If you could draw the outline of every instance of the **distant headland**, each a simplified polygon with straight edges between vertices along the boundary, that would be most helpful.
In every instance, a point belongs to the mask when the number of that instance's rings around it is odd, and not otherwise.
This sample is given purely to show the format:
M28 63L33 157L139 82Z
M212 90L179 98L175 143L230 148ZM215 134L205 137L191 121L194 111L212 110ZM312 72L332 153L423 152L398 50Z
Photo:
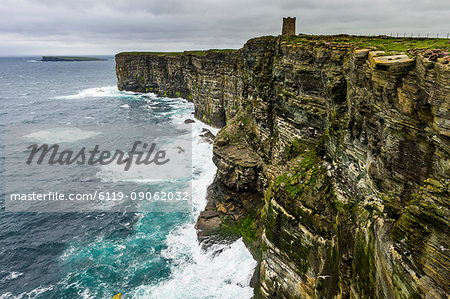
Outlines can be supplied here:
M98 58L92 57L81 57L63 56L43 56L41 61L106 61L107 59Z

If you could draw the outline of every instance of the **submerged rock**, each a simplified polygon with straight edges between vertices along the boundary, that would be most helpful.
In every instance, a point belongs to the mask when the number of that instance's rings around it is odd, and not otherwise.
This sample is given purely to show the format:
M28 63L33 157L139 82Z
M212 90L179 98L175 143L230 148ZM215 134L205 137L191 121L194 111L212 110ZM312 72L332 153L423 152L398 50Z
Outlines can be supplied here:
M214 142L215 136L211 131L205 128L202 128L201 134L199 136L203 138L204 141L209 143L212 144Z

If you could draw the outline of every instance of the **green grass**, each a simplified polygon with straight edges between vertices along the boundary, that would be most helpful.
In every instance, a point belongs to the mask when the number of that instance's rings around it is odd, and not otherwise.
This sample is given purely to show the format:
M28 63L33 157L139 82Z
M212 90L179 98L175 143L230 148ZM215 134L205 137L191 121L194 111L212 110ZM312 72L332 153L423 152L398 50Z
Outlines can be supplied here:
M307 44L322 44L332 46L336 45L362 49L365 48L372 48L383 51L392 52L396 51L401 52L405 52L412 49L440 49L443 51L449 51L450 47L450 42L448 39L438 38L415 38L403 37L371 36L334 35L301 35L295 36L282 36L282 39L290 44L304 43Z
M397 52L404 52L409 55L412 55L407 50L422 49L439 49L445 52L450 52L450 40L442 38L417 38L403 37L373 36L333 35L307 35L302 34L295 36L281 36L282 40L294 46L298 44L314 45L315 46L321 45L329 47L337 46L338 47L344 47L360 49L367 48L375 50L385 51L386 55L393 54ZM224 53L238 51L235 49L212 49L208 50L196 50L180 52L122 52L116 55L122 55L145 56L149 55L166 56L177 56L188 55L205 56L209 53ZM272 36L257 37L256 39L276 39L277 37Z
M238 50L236 49L212 49L208 50L195 50L179 52L123 52L116 54L119 55L124 55L145 56L150 55L163 56L178 56L187 55L206 56L207 53L220 53L233 52Z

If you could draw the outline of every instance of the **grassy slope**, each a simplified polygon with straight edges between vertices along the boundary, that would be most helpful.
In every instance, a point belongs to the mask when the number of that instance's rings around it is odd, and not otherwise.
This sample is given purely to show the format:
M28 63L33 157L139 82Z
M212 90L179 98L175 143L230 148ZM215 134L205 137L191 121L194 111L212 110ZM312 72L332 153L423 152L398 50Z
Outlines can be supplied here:
M409 50L420 49L439 49L447 55L450 50L450 42L448 39L440 38L408 38L380 36L362 36L340 35L305 35L301 34L296 36L282 36L281 38L285 41L290 44L304 43L317 45L332 46L347 46L351 48L356 48L360 49L367 48L375 49L384 51L388 54L395 52L404 52L410 55ZM186 54L201 56L205 56L209 52L224 52L237 51L234 49L212 49L210 50L201 50L178 52L122 52L116 55L134 55L138 56L145 55L174 56L180 56Z
M182 56L180 55L188 54L200 56L204 56L209 52L227 52L238 51L235 49L211 49L209 50L196 50L180 52L123 52L116 54L119 55L133 55L138 56L147 55L168 56Z
M438 38L408 38L380 36L361 36L339 35L327 35L321 36L300 35L292 37L282 36L283 40L290 44L303 43L318 44L322 44L326 46L332 46L336 45L341 46L346 46L359 49L368 48L384 51L388 53L393 52L403 52L408 53L409 50L420 49L439 49L443 52L449 52L450 46L450 42L448 39Z

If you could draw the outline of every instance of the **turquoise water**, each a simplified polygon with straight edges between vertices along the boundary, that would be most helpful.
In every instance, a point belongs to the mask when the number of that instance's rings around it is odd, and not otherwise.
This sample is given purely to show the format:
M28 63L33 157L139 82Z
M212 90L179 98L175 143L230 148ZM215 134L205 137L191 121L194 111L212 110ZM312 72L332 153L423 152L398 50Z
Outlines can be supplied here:
M194 226L196 218L205 205L206 188L212 181L216 169L211 160L212 146L202 140L199 134L204 127L216 131L197 121L193 125L193 211L188 213L10 213L2 206L0 214L0 298L109 298L121 291L123 298L250 298L254 292L248 285L256 263L240 240L230 245L218 245L203 253L197 243ZM10 124L111 124L119 126L125 124L155 123L165 126L172 126L192 117L193 105L182 99L158 98L151 94L139 94L117 91L113 60L89 62L38 62L36 57L26 58L0 58L0 127L2 132ZM4 137L2 133L0 151L1 155L0 166L1 175L0 200L4 202Z

